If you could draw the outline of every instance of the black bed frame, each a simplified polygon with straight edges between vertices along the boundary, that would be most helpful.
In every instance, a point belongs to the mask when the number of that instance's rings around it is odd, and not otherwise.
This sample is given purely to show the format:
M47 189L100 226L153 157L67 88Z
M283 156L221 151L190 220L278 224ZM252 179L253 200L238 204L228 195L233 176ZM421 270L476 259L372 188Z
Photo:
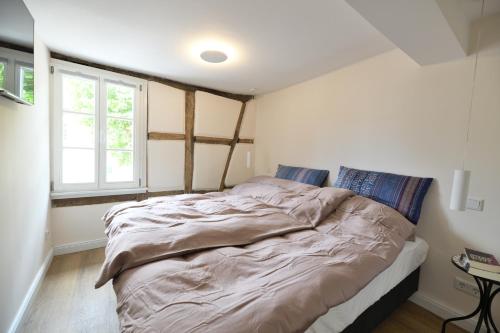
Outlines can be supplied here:
M391 290L358 316L356 320L342 331L342 333L367 333L372 331L383 321L397 308L409 298L412 294L418 290L419 277L420 267L419 267Z

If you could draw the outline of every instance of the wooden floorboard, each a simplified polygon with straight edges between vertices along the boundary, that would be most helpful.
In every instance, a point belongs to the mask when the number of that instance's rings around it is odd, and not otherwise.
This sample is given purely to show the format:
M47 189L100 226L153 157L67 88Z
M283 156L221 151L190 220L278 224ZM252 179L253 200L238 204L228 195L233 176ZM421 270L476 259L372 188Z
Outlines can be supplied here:
M118 318L115 311L116 305L116 299L110 282L102 288L95 290L94 284L99 272L104 256L103 248L78 253L56 256L48 270L47 275L33 304L29 310L19 330L26 333L45 332L55 333L59 332L70 333L74 332L111 333L119 332ZM374 333L427 333L440 332L441 319L430 312L410 302L406 302L389 317L377 327ZM466 332L450 324L447 333L461 333Z

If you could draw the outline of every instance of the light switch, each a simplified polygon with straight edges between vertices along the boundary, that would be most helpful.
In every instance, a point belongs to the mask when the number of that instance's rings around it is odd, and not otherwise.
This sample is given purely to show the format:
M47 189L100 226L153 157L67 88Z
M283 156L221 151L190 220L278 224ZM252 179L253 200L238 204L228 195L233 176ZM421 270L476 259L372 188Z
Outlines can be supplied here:
M469 197L467 200L466 208L470 210L483 211L484 204L484 200L482 199L473 198Z

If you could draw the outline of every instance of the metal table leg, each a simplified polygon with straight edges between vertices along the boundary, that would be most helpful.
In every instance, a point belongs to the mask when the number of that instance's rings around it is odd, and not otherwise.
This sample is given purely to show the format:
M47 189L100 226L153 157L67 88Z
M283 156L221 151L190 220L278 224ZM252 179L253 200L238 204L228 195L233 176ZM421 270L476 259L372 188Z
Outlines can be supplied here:
M475 280L478 286L480 293L480 300L478 305L475 310L471 313L467 315L458 317L450 318L444 321L442 325L441 332L441 333L445 333L446 329L446 326L449 322L469 319L473 317L478 314L481 310L483 306L483 300L485 296L484 294L485 292L482 285L477 277L474 277Z
M496 294L500 292L500 287L491 293L487 307L487 313L491 326L495 333L499 333L499 332L494 322L491 311L491 308L493 300Z

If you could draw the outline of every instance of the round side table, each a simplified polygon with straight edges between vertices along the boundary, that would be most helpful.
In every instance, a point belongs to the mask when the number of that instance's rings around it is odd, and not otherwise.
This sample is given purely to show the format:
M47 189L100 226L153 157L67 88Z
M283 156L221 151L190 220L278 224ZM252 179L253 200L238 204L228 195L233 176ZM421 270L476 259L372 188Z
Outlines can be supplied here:
M488 333L492 330L496 333L500 333L499 332L493 320L491 310L491 306L494 298L500 291L500 282L491 280L468 273L467 269L462 261L460 255L456 255L450 259L454 266L472 276L475 280L479 288L480 296L479 304L473 312L468 315L448 319L443 322L441 332L445 333L446 326L449 322L469 319L480 313L478 321L474 331L475 333L479 332L484 322Z

